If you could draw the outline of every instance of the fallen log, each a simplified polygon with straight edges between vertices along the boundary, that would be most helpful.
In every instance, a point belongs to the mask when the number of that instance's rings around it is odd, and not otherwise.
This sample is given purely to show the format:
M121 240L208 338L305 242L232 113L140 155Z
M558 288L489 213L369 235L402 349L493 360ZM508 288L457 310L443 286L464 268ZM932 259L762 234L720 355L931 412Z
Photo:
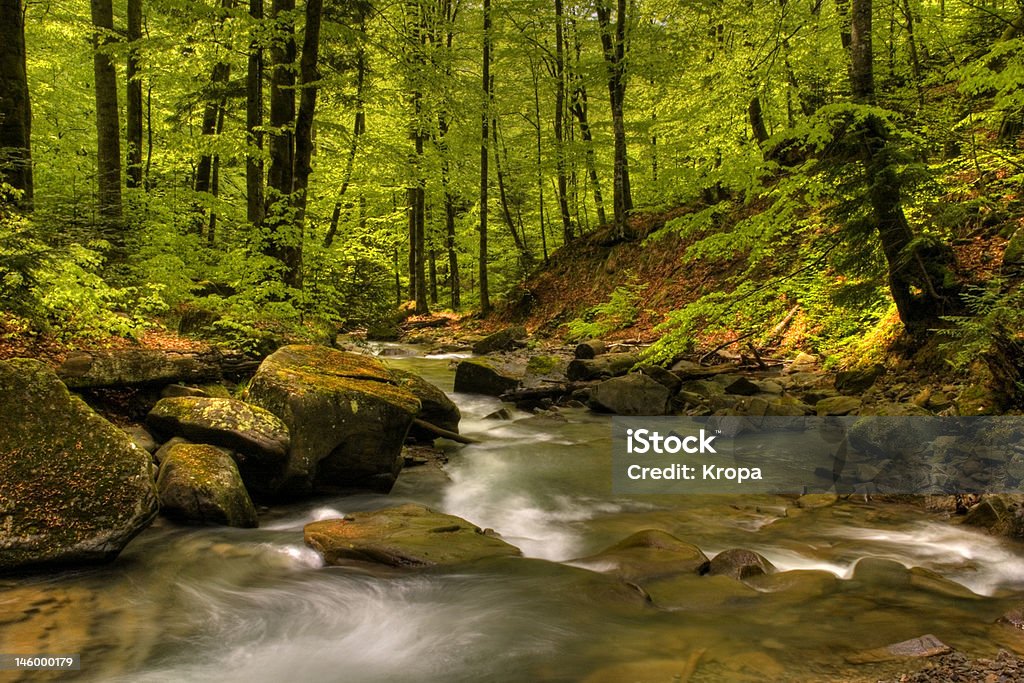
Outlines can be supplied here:
M503 393L500 397L501 401L516 403L524 401L540 401L546 399L555 399L570 395L580 389L593 386L593 381L557 384L552 386L534 387L519 389Z
M422 429L437 435L439 437L448 439L463 444L473 444L480 443L480 441L437 426L419 418L414 418L413 424Z
M592 359L607 352L608 348L604 342L600 340L589 340L580 343L575 347L574 356L577 359Z
M253 374L262 361L237 354L224 354L215 349L196 351L149 349L111 349L112 350L77 351L70 354L57 370L57 374L70 389L150 386L183 383L217 382L226 377L235 378Z
M566 373L567 378L571 381L591 380L596 379L614 377L626 374L631 369L639 362L639 358L636 354L628 353L614 353L599 356L593 359L575 359L569 363Z

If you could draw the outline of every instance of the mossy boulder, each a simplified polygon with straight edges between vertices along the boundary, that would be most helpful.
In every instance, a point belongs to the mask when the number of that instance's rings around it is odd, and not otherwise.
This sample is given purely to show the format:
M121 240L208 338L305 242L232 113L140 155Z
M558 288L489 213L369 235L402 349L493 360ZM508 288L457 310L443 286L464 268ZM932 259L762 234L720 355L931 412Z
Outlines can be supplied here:
M456 392L483 394L494 396L500 396L505 393L517 389L521 384L524 370L510 363L482 358L473 358L461 361L456 368L454 387Z
M597 554L575 561L580 564L602 571L609 571L625 581L639 582L683 574L706 574L710 563L705 554L696 546L685 542L664 531L650 529L638 532Z
M161 512L168 517L185 523L222 525L246 528L258 527L257 514L234 461L228 452L214 446L203 444L178 444L171 449L161 465L157 482Z
M663 384L643 373L631 373L631 374L606 380L592 389L588 404L594 410L630 416L656 416L666 414L671 393Z
M410 568L459 564L487 558L519 556L521 551L487 531L483 530L461 518L437 512L420 505L409 504L367 513L357 513L347 518L316 521L305 526L304 537L306 544L321 554L327 564L332 565L354 560Z
M708 573L712 575L723 575L739 580L743 580L753 576L772 574L777 571L772 563L760 554L746 549L729 549L719 553L711 560Z
M413 373L401 370L391 370L399 385L407 389L419 399L421 405L421 409L417 417L438 427L458 434L461 413L456 404L439 388ZM418 441L431 442L435 439L437 435L414 424L409 431L409 435Z
M147 416L147 423L166 438L179 436L193 442L221 446L232 451L244 480L254 493L263 494L272 491L272 482L283 475L290 444L290 434L284 422L268 410L235 399L192 397L176 397L161 399Z
M526 331L524 327L520 326L512 326L493 333L487 336L473 344L472 349L473 353L479 355L509 350L514 348L519 345L519 341L526 337Z
M369 357L319 346L294 345L281 348L263 362L250 383L246 395L248 401L273 413L287 425L291 438L288 459L283 475L270 483L276 497L295 498L317 492L332 493L355 490L389 491L402 467L401 449L412 421L420 410L420 402L381 362Z
M23 359L0 362L0 496L0 570L39 565L69 565L113 559L134 536L147 526L158 511L151 456L135 444L123 431L95 413L80 398L72 396L53 371L39 361Z

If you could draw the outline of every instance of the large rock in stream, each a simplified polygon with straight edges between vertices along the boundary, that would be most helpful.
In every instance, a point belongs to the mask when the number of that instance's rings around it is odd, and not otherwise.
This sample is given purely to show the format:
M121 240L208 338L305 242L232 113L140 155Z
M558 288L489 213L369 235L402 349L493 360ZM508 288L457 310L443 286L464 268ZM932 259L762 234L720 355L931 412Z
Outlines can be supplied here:
M174 397L160 400L147 416L147 424L166 437L179 436L193 442L224 447L232 451L246 485L255 493L262 495L271 493L267 485L284 474L290 443L288 428L282 420L267 410L235 399L192 397Z
M283 475L270 484L276 496L287 498L301 497L314 492L328 493L363 489L384 492L390 490L401 468L401 448L411 423L420 410L420 402L413 393L399 385L393 374L377 360L366 356L338 351L326 347L293 345L281 348L263 362L247 389L248 402L266 409L284 421L291 435L288 462Z
M458 433L461 413L458 407L441 389L413 373L401 370L391 370L399 385L407 389L418 398L421 404L421 409L417 417L424 421L448 431ZM414 424L409 431L410 436L421 442L431 442L438 436L434 433Z
M664 531L650 529L637 532L616 544L595 555L579 559L574 563L601 571L608 571L626 581L640 582L683 574L706 574L710 563L705 554L696 546L685 542Z
M588 403L592 409L628 416L656 416L666 414L671 393L663 384L643 373L631 373L631 374L607 380L594 387L591 392Z
M111 560L155 517L158 507L151 456L139 447L124 432L95 413L79 398L71 394L53 371L39 361L23 359L0 362L0 488L0 570L39 565L62 565Z
M221 525L246 528L258 527L256 512L235 463L228 452L211 445L182 443L172 447L161 465L157 482L161 511L167 517L187 523Z
M458 517L437 512L416 503L365 513L358 513L342 519L321 520L304 526L305 543L321 554L328 565L341 564L347 561L361 561L410 568L458 564L487 558L519 556L521 551L494 535Z
M510 363L488 358L474 358L461 361L456 368L454 387L455 392L484 394L494 396L498 396L516 389L520 386L525 370Z

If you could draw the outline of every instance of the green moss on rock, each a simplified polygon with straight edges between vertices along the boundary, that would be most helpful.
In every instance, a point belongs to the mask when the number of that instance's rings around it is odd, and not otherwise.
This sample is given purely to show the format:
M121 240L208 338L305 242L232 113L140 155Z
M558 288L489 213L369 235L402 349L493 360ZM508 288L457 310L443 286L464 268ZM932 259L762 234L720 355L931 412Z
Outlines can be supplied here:
M412 392L401 386L385 366L373 358L317 346L298 345L282 347L262 363L245 393L248 401L269 411L284 421L292 435L286 470L273 486L277 495L292 498L304 496L316 491L333 492L356 489L389 491L401 468L401 448L413 419L420 412L420 402Z
M158 510L151 456L136 446L124 432L98 415L79 398L71 395L52 370L36 360L17 359L0 363L0 509L0 569L34 565L61 564L108 560L116 556L128 541L149 524Z
M237 468L229 453L217 447L203 444L179 444L171 448L161 466L157 484L162 514L166 516L186 523L223 525L250 528L258 526L256 512Z

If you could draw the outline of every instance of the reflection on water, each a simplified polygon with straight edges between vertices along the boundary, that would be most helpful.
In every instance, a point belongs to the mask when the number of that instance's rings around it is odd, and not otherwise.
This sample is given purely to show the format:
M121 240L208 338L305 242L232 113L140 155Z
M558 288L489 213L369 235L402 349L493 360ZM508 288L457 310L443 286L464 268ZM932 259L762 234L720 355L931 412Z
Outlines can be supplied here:
M511 420L484 419L502 404L488 397L455 395L464 415L462 431L483 441L451 452L444 476L427 467L405 471L391 496L365 495L319 500L269 512L258 530L184 529L162 521L139 537L113 566L51 577L0 580L0 652L82 652L82 679L132 681L487 681L667 680L692 670L696 681L877 680L893 669L845 665L844 655L929 633L972 654L993 654L998 646L1024 650L1022 635L992 622L1024 595L1024 549L906 508L854 502L813 510L792 511L792 499L770 496L621 497L610 494L610 418L568 409L560 421L513 411ZM326 567L302 542L302 528L307 522L408 501L420 502L494 529L523 550L525 557L490 561L452 570L409 573L370 567ZM613 578L571 563L645 528L661 529L701 547L708 556L735 546L758 551L785 572L748 586L724 577L680 577L647 585L655 605ZM390 364L416 371L451 392L450 358L391 358ZM896 563L856 564L865 557L891 559Z

